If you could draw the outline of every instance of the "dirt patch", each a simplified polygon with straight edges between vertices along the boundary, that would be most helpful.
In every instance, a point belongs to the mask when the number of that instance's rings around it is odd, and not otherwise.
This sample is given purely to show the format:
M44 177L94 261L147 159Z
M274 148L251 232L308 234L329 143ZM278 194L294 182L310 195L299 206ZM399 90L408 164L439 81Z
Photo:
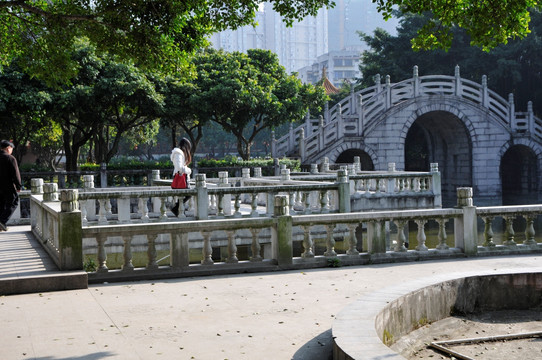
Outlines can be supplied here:
M537 332L542 332L542 311L521 311L511 310L509 311L494 311L463 317L453 316L422 327L399 339L391 348L399 353L407 359L446 359L452 357L428 346L431 342L461 339L476 338ZM542 337L515 340L482 342L482 343L449 346L449 348L459 353L475 359L508 360L512 359L531 360L542 359Z

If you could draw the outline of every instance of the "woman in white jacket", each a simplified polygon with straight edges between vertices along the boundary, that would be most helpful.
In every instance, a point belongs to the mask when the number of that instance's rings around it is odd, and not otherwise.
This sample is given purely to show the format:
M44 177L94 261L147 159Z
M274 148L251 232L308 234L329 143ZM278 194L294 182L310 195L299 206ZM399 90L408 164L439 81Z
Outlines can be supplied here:
M188 139L183 137L180 141L178 147L175 147L172 151L170 158L174 166L173 176L178 173L179 175L186 174L187 178L186 180L188 185L191 172L191 170L188 166L191 162L191 144ZM176 205L171 209L175 216L178 216L179 210L179 201L177 201ZM191 197L187 196L183 199L183 203L187 201Z

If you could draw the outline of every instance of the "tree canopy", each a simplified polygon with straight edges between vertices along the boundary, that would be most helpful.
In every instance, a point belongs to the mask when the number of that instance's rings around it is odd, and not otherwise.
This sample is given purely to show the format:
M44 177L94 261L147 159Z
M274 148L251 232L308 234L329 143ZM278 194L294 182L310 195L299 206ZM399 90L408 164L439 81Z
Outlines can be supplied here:
M459 0L455 1L443 0L373 0L377 5L378 11L382 13L385 18L390 18L394 10L394 6L404 13L423 14L432 14L417 32L417 36L412 39L412 45L414 49L449 49L452 43L453 35L452 28L457 27L463 28L470 37L470 44L489 50L500 44L506 44L510 38L523 38L530 32L529 28L530 16L529 11L540 6L540 0L520 0L506 1L484 0Z
M46 1L0 0L0 65L7 65L15 57L19 58L23 67L28 73L54 83L62 83L73 77L79 68L69 55L74 39L86 36L95 47L98 54L108 53L117 57L121 61L129 60L139 67L170 74L190 71L186 65L187 55L206 45L208 36L213 33L254 23L260 0L160 0L156 1L134 0L50 0ZM512 38L523 37L529 33L529 10L539 6L540 0L495 1L491 0L463 0L459 1L439 0L424 1L414 0L373 0L384 17L389 18L397 6L401 11L419 14L430 12L432 16L413 40L413 46L418 49L437 48L450 48L452 36L450 29L454 26L464 27L471 38L471 43L489 49ZM315 15L320 8L334 6L333 0L269 0L273 7L288 25L309 15Z
M71 58L68 51L75 38L86 37L95 45L99 55L106 52L123 60L131 60L139 67L161 71L179 71L185 63L187 54L205 45L209 34L229 28L234 29L253 22L260 2L256 0L160 0L156 1L136 0L50 0L46 1L0 0L0 64L6 65L15 57L19 57L32 72L51 81L65 81L77 71L78 66ZM316 13L323 6L332 5L332 0L312 0L308 1L272 0L273 8L279 12L287 23Z
M208 120L214 121L227 131L233 134L237 140L237 150L243 159L250 159L250 150L256 136L261 132L284 123L302 118L310 108L316 114L324 104L326 97L323 88L302 84L300 80L293 75L288 75L284 67L279 64L277 55L267 50L252 49L246 54L237 52L229 53L209 49L194 58L197 76L193 82L194 87L185 101L190 112L184 114L183 121L201 124Z
M483 75L487 75L489 87L506 98L509 93L514 93L517 109L526 109L528 101L533 101L534 112L542 115L542 89L539 85L542 81L542 59L539 54L542 53L542 11L531 11L531 31L527 38L514 40L505 45L499 45L490 52L484 52L479 48L470 46L470 37L464 30L456 27L452 29L453 41L449 50L424 50L417 52L413 51L410 45L410 38L422 27L426 20L425 16L405 14L401 17L397 35L393 36L378 28L372 35L361 34L362 39L368 44L369 50L363 53L360 69L363 74L363 86L374 85L373 78L375 74L390 75L392 83L412 77L412 67L417 64L421 75L438 74L452 74L456 65L460 65L461 77L480 83Z

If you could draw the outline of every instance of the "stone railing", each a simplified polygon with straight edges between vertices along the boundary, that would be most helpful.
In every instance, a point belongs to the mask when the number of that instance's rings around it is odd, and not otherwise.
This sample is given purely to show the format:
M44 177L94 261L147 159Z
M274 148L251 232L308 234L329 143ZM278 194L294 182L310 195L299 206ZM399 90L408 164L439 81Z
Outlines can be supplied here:
M330 109L326 109L323 116L318 119L312 119L308 115L305 123L296 128L291 127L287 134L278 139L272 138L272 157L294 156L300 156L302 164L306 159L310 159L322 151L329 148L329 145L345 137L362 137L375 126L376 122L384 112L397 104L416 97L435 95L446 95L458 97L484 107L506 126L518 133L528 133L542 140L542 120L534 116L532 102L528 102L528 112L516 112L513 94L506 100L487 87L487 77L483 75L481 84L460 77L459 66L455 67L455 76L436 75L418 76L418 69L415 65L412 78L393 84L387 75L385 84L381 84L381 79L378 74L375 78L375 85L351 94Z
M542 252L542 246L536 242L531 220L542 213L542 206L477 208L472 205L472 188L458 188L458 207L451 209L436 209L343 213L291 214L288 194L274 196L272 216L229 218L204 220L168 221L105 224L93 226L82 226L82 212L78 210L80 193L76 190L62 190L58 202L54 184L42 184L43 194L39 193L39 179L35 179L32 198L32 231L53 256L61 269L82 268L88 258L94 258L98 268L89 274L90 281L109 281L133 279L190 276L205 274L248 272L404 261L484 255L482 256ZM506 239L501 245L490 244L491 225L484 232L485 239L479 239L478 222L498 216L507 219L523 215L527 220L525 243L509 240L514 233L513 224L508 224ZM411 239L404 233L410 223L417 227L415 239ZM426 232L427 224L437 224L436 234ZM447 223L453 224L453 241L447 236Z

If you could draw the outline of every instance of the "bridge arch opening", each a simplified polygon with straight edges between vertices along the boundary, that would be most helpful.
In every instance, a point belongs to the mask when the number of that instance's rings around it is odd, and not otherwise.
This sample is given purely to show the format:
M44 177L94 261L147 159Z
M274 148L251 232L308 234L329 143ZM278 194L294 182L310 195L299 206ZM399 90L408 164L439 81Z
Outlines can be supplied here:
M501 160L500 171L500 175L502 187L502 201L503 205L510 205L538 203L538 181L539 177L538 160L536 155L532 149L524 145L514 145L506 151Z
M374 170L374 164L369 154L363 150L357 149L349 149L342 152L337 158L335 162L337 164L353 164L355 156L359 156L360 160L361 170L372 171Z
M463 122L454 114L444 111L432 111L419 116L410 127L406 137L404 150L405 170L410 171L429 171L431 163L438 163L441 174L443 206L453 206L456 202L456 187L472 187L472 146L468 132Z

